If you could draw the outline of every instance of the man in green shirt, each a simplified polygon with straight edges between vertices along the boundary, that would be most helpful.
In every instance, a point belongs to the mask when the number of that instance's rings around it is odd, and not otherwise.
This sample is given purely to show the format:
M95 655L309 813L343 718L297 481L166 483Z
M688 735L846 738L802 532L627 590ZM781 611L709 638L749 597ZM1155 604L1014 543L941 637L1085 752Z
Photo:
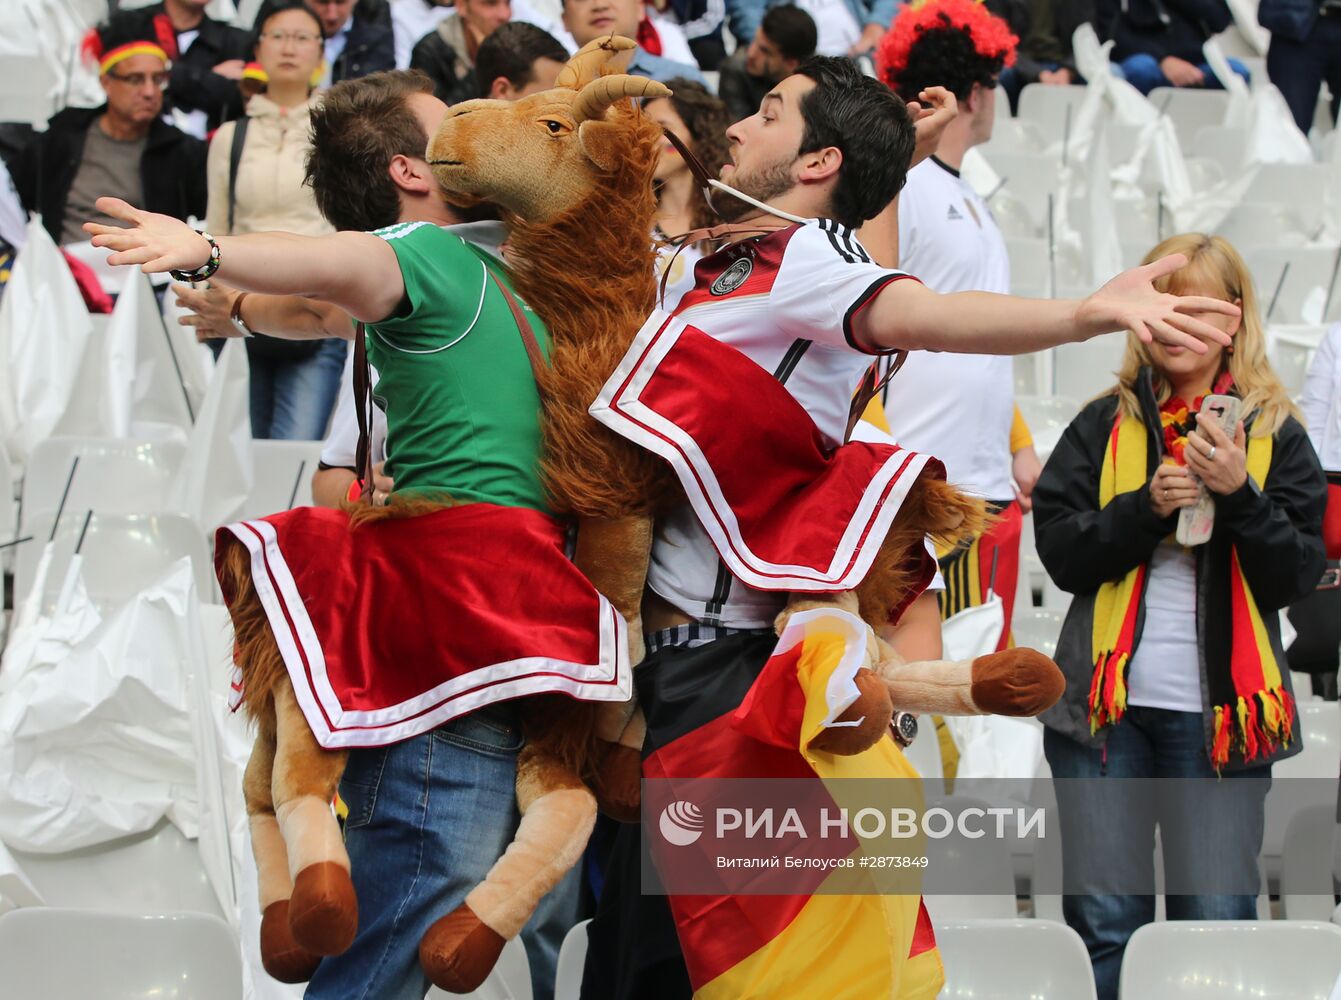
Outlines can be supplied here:
M339 84L313 115L314 149L308 173L321 210L341 232L318 240L275 232L210 240L171 219L102 198L98 207L130 228L88 227L119 264L142 264L147 272L195 268L212 258L219 279L258 295L233 310L262 330L285 328L274 316L293 307L276 296L301 294L332 304L366 325L367 351L379 374L373 397L387 414L387 471L396 484L386 518L361 518L353 531L346 511L305 508L220 529L217 548L245 545L261 600L306 722L323 748L350 750L339 792L349 808L343 864L358 896L358 933L346 952L304 965L303 955L266 953L266 923L260 931L267 970L295 981L311 975L308 998L423 998L428 981L418 962L420 947L462 900L501 942L562 870L568 844L546 851L544 796L532 802L518 830L514 788L522 739L514 698L559 692L581 700L627 701L632 687L624 622L564 555L565 526L547 514L539 475L540 403L525 337L528 327L542 363L548 337L539 318L514 296L502 261L443 227L459 220L445 204L422 152L445 111L416 74L390 73ZM508 906L485 910L509 857L546 865L537 878L511 878L503 888L521 886ZM268 879L256 812L251 811L263 909L288 899ZM415 517L396 517L397 508L421 511L420 499L449 501ZM493 866L514 832L523 849Z

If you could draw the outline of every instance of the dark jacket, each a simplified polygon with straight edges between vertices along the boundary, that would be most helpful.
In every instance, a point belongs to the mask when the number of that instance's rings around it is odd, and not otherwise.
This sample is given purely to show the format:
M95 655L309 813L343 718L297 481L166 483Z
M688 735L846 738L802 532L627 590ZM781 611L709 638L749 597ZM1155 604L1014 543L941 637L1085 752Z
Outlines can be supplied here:
M440 25L438 30L431 31L416 43L411 55L410 68L423 71L433 82L435 95L446 104L451 105L480 97L478 80L475 72L444 37Z
M82 160L87 133L107 108L92 109L67 108L51 118L46 132L36 136L21 158L15 184L26 210L39 212L54 241L60 242L67 198ZM157 119L152 123L140 166L145 203L138 207L184 220L191 215L204 219L207 203L206 144Z
M251 42L248 33L205 16L199 26L199 35L186 52L174 58L166 104L187 111L204 111L208 117L207 129L212 131L223 122L237 118L242 112L244 104L238 82L213 72L213 68L223 62L239 59L245 62L251 59ZM165 11L161 3L135 11L148 21ZM146 37L156 37L149 28Z
M1258 22L1274 35L1278 34L1296 41L1305 41L1319 18L1319 0L1260 0L1258 11Z
M353 22L344 48L332 67L332 83L363 77L373 73L395 69L395 40L389 5L385 0L361 0L354 9Z
M719 71L718 95L727 106L733 121L738 121L757 112L762 99L777 82L749 74L746 68L746 46L738 46L736 50L720 64Z
M1026 28L1018 33L1020 40L1015 69L1026 82L1037 82L1043 69L1054 62L1075 72L1076 68L1072 46L1073 34L1081 25L1095 20L1094 0L1031 0Z
M1097 27L1102 40L1112 39L1115 43L1111 56L1114 61L1121 61L1133 55L1145 53L1160 59L1173 56L1198 65L1204 62L1202 46L1207 39L1224 30L1232 23L1232 15L1225 0L1098 0Z
M1092 748L1104 745L1108 729L1091 736L1088 718L1088 697L1093 673L1092 636L1095 599L1099 587L1150 561L1156 547L1176 529L1177 515L1161 520L1151 506L1148 487L1119 495L1100 511L1098 500L1101 464L1118 407L1115 394L1091 402L1067 427L1032 494L1037 550L1049 575L1061 589L1074 595L1061 632L1055 658L1068 683L1062 699L1039 718L1049 728ZM1287 691L1291 681L1275 612L1313 589L1325 566L1320 524L1326 500L1325 476L1302 425L1290 417L1276 434L1267 481L1259 488L1250 480L1236 493L1217 498L1213 537L1196 551L1199 650L1203 704L1208 705L1207 663L1228 670L1231 645L1230 622L1231 544L1236 547L1244 573L1258 606ZM1158 466L1163 448L1157 405L1147 375L1141 393L1150 446L1147 457L1149 478ZM1254 767L1298 753L1303 746L1297 729L1288 748L1253 760ZM1204 710L1205 745L1209 755L1214 724L1213 710ZM1225 770L1244 769L1241 753L1234 749ZM1137 619L1137 644L1144 624L1144 604Z

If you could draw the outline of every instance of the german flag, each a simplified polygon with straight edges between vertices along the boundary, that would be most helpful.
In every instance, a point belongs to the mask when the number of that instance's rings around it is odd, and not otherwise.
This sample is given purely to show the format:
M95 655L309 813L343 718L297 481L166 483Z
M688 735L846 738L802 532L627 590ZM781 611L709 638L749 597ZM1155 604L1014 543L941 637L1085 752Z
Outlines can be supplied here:
M857 778L918 778L890 737L859 756L839 757L808 749L808 743L857 698L854 680L865 647L867 627L860 619L837 610L822 609L795 614L780 639L767 634L735 635L646 664L652 673L638 680L649 729L644 775L647 779L754 778L811 778L824 783L834 803L842 802L841 780ZM788 895L671 896L669 901L696 1000L825 996L834 998L912 1000L935 997L943 983L943 969L921 896L879 894L872 879L860 895L826 894L824 883L839 877L844 891L863 882L850 868L825 875L814 892ZM854 855L862 851L859 840L853 840Z

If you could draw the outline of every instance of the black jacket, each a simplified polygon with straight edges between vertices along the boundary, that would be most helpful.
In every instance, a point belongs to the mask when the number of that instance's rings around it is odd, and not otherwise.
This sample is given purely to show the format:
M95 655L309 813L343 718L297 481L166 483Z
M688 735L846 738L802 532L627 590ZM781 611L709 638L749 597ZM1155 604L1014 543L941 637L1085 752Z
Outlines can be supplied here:
M1119 495L1100 511L1098 498L1101 465L1118 407L1115 394L1090 402L1066 429L1035 488L1033 504L1037 550L1047 572L1059 588L1074 595L1062 629L1055 658L1068 683L1062 699L1039 718L1046 726L1087 746L1098 747L1105 743L1107 730L1090 735L1087 703L1094 664L1091 645L1095 599L1099 587L1150 561L1157 546L1176 529L1177 517L1159 519L1151 506L1148 487ZM1197 608L1203 703L1207 705L1207 663L1227 670L1231 645L1230 625L1231 543L1235 548L1260 611L1287 690L1291 683L1276 612L1312 590L1325 567L1321 520L1326 501L1326 478L1302 425L1290 417L1275 435L1268 477L1260 490L1249 480L1238 492L1216 499L1216 522L1211 540L1197 549ZM1146 376L1142 393L1149 442L1148 473L1151 478L1161 459L1163 437L1153 392ZM1296 754L1303 746L1297 731L1288 749L1252 761L1255 766ZM1214 717L1209 707L1204 713L1206 749L1210 751ZM1235 749L1225 770L1243 769L1242 757ZM1137 622L1137 643L1144 623L1144 605Z
M1111 57L1117 62L1132 55L1146 53L1158 59L1174 56L1197 65L1203 63L1202 45L1207 39L1224 30L1232 23L1232 15L1225 0L1098 0L1097 26L1101 39L1115 41Z
M377 72L395 69L395 42L389 4L384 0L361 0L354 9L353 22L344 49L336 59L332 69L332 83L359 78Z
M14 182L26 210L39 212L54 241L60 242L67 199L82 159L87 132L107 108L94 109L67 108L51 118L46 132L37 135L22 155ZM151 125L141 164L144 204L138 207L185 220L190 214L203 219L207 205L206 144L157 119Z
M242 113L244 103L238 82L213 72L213 68L220 63L237 59L248 61L252 57L250 37L246 32L205 16L199 26L199 34L184 55L179 55L173 62L167 99L169 105L185 111L204 111L208 117L208 130L212 131L223 122L235 119ZM162 3L134 11L151 23L155 15L165 13ZM150 27L146 37L155 38Z
M426 35L413 47L409 68L420 70L427 74L433 82L435 95L446 104L451 105L480 97L479 86L474 68L468 68L454 49L435 29Z

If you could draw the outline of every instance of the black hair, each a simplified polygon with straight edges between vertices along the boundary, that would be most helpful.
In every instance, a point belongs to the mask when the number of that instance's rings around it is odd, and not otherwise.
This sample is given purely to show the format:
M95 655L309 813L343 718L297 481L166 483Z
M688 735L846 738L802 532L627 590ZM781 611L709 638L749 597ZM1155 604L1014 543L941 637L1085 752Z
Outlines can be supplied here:
M975 83L987 89L992 88L1003 69L1007 52L1002 51L993 55L984 55L979 52L971 35L945 18L945 28L922 30L910 47L905 66L887 82L901 95L912 101L927 87L941 86L952 92L961 103L968 97Z
M302 0L266 0L257 12L253 22L253 27L250 43L250 50L253 55L261 40L261 36L266 23L274 16L294 10L302 11L315 23L319 38L325 41L326 33L320 17Z
M536 59L547 58L563 64L569 60L569 54L555 38L541 28L523 21L510 21L501 25L481 42L476 55L475 70L481 97L488 97L493 82L500 77L506 78L513 87L520 88L534 81L533 66Z
M798 154L813 152L832 146L842 151L842 162L832 197L831 217L846 226L856 228L882 211L904 186L915 143L913 124L904 102L881 82L864 74L851 59L816 55L799 66L796 74L812 79L816 85L799 101L804 127Z
M802 61L814 55L817 43L817 30L814 20L808 12L790 4L770 8L763 17L761 24L764 35L775 45L784 58Z

